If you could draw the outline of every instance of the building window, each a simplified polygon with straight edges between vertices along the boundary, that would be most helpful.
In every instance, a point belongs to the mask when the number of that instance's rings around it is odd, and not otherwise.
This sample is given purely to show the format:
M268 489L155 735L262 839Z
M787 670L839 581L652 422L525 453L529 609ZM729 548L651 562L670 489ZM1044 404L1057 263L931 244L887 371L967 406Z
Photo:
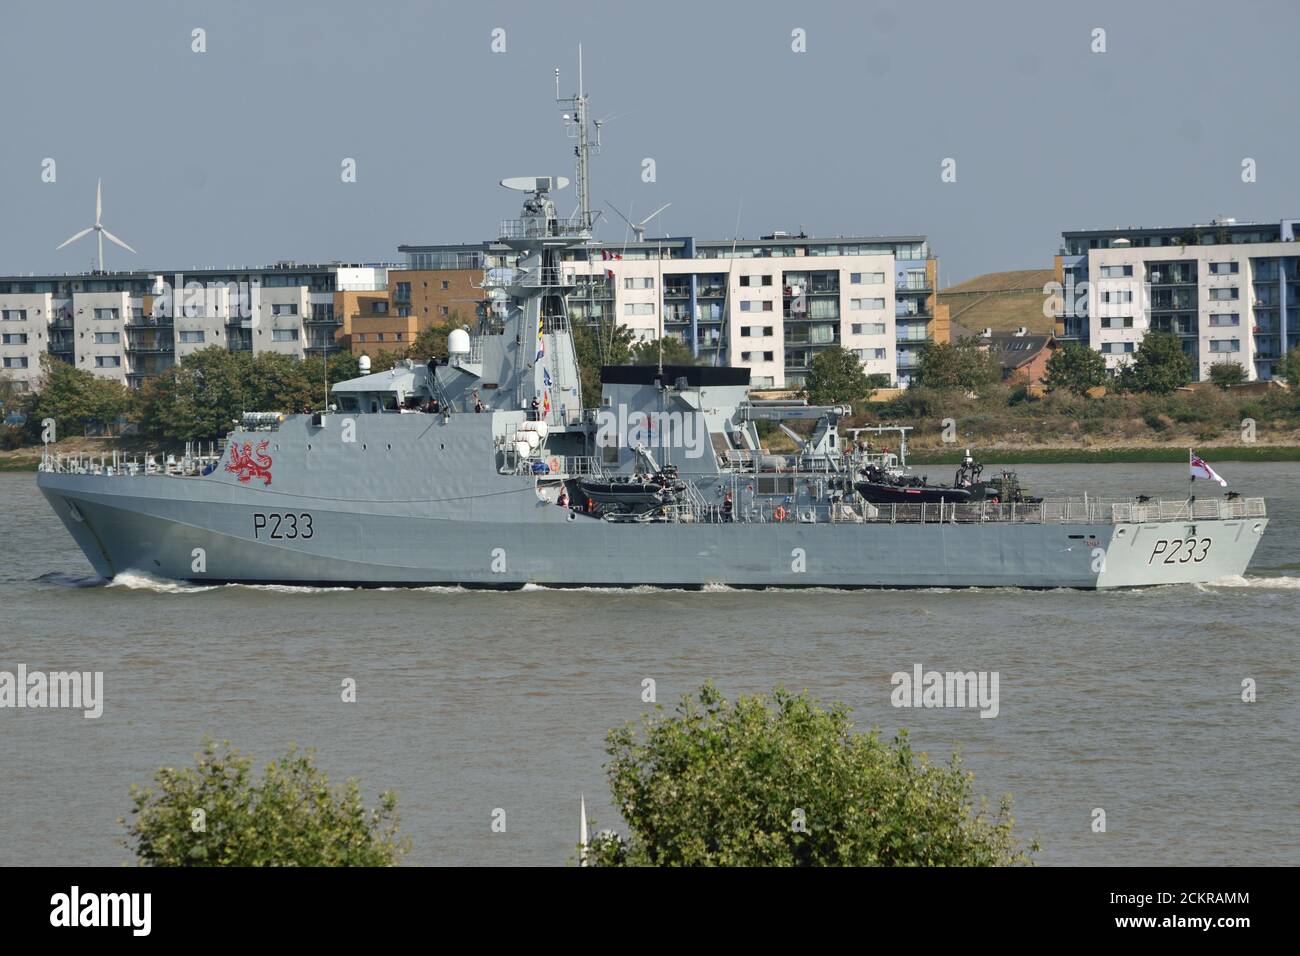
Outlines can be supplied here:
M441 290L449 290L449 280L442 280L441 285Z
M409 302L411 290L410 282L397 282L395 288L395 299L400 302Z
M886 357L886 349L882 348L877 348L873 349L859 349L853 350L855 355L862 361L867 361L884 360Z
M850 273L850 284L866 284L871 285L884 283L885 279L883 272L865 273Z
M439 312L441 316L446 317L449 315L449 307L444 305L439 308Z
M115 308L95 308L94 313L95 319L106 320L114 320L119 318L119 309Z
M381 300L371 302L371 310L372 314L385 315L388 313L388 305L387 301Z
M1209 298L1212 300L1222 301L1237 300L1239 296L1239 290L1235 287L1226 287L1222 288L1209 289Z
M1135 349L1135 343L1129 342L1114 342L1110 343L1103 343L1101 346L1101 352L1107 354L1113 354L1132 353Z
M23 369L28 368L28 358L24 357L5 357L3 360L3 367L13 369Z
M120 333L115 331L113 332L96 332L94 336L94 340L96 344L118 344L120 341Z
M27 316L25 309L7 309L2 312L3 321L25 321Z
M850 299L850 310L885 309L885 300L882 298L857 298L855 299Z
M1240 317L1238 313L1212 313L1209 318L1209 323L1211 327L1239 326L1240 322Z
M397 314L400 317L409 317L410 313L410 309L409 305L398 305Z
M96 356L95 361L96 367L105 368L116 368L121 366L121 356Z
M853 323L851 326L851 332L855 335L881 335L886 333L886 325L883 323Z
M1103 291L1101 298L1103 302L1110 303L1131 303L1133 298L1133 294L1132 290L1124 290L1122 291Z
M1129 265L1103 265L1100 270L1102 278L1120 278L1133 276L1133 267L1130 263Z
M1226 340L1210 340L1210 351L1213 353L1234 353L1240 351L1240 340L1236 339L1230 339Z
M272 329L272 340L280 342L298 341L299 337L299 333L297 329Z
M655 315L654 303L626 303L624 307L624 312L625 316L632 316Z
M276 303L272 305L272 315L298 315L298 308L297 304L291 303Z
M205 340L205 332L201 330L195 331L182 331L178 333L178 339L181 344L202 344Z
M355 336L357 342L361 343L365 341L365 333L357 333Z
M8 334L4 334L1 341L5 345L26 345L28 342L28 337L26 333L12 333Z
M1109 329L1133 328L1133 317L1111 317L1102 319L1102 326Z
M1228 262L1211 262L1209 265L1209 272L1213 275L1234 275L1239 273L1239 263L1234 261Z
M654 289L654 277L624 277L624 288L629 290L640 289Z

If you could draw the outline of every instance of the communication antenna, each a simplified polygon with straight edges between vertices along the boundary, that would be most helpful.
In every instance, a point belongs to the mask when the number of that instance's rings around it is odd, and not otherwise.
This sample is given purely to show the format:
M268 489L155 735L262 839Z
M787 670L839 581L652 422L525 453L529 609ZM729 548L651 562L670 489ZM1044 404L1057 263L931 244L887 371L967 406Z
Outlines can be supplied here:
M601 131L604 121L599 119L589 124L588 115L588 102L583 83L583 71L582 48L580 43L578 49L578 93L568 97L560 97L559 67L555 67L556 100L566 111L563 116L568 134L577 138L575 153L577 159L576 186L582 220L588 230L594 223L590 202L590 185L589 164L592 151L599 152L601 145ZM594 129L594 143L590 135Z

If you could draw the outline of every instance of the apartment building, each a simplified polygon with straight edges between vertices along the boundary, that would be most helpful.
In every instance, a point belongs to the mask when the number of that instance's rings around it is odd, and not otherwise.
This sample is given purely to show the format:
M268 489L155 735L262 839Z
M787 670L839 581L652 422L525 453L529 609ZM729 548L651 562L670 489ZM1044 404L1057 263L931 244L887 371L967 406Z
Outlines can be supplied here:
M272 352L299 357L324 354L346 347L343 312L336 308L336 298L355 288L386 290L388 264L347 265L282 263L254 268L11 276L0 277L0 372L25 390L39 381L41 356L45 353L101 377L117 380L134 387L197 350L215 345L235 351Z
M1056 328L1058 340L1082 342L1101 352L1112 369L1131 361L1148 329L1175 333L1195 365L1197 380L1208 379L1210 366L1223 362L1240 363L1250 380L1268 379L1280 373L1280 360L1293 345L1300 344L1300 247L1295 244L1298 219L1274 223L1239 223L1232 219L1217 219L1210 223L1185 227L1137 228L1064 232L1062 250L1056 258L1056 278L1064 290Z
M436 324L472 325L478 317L484 297L481 287L489 254L487 245L478 244L431 247L400 246L399 251L407 255L406 268L389 268L383 288L349 303L344 315L344 332L355 355L404 349L423 329Z
M947 308L936 305L937 265L924 236L816 238L777 232L757 240L697 240L692 237L672 237L617 244L595 242L566 252L567 283L575 286L567 305L574 321L613 321L630 329L638 341L673 335L686 344L703 364L749 367L752 381L760 387L801 387L812 359L823 349L839 345L856 353L868 373L886 375L895 384L908 384L916 369L920 346L928 339L948 340ZM483 268L509 265L509 248L491 243L474 246L400 246L412 275L443 266L437 278L453 292L458 277L470 284L480 282ZM364 347L353 337L354 352Z

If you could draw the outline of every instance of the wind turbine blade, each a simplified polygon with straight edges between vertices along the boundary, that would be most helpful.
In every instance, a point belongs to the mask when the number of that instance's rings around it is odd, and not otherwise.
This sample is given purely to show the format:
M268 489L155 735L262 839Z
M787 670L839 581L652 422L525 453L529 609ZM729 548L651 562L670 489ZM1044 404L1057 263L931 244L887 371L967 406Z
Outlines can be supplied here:
M81 238L94 231L94 227L92 226L81 231L71 237L56 247L56 251L63 248L73 242Z
M615 206L607 201L607 205L627 223L627 225L635 230L636 225Z
M102 215L102 179L97 181L96 204L96 224L100 223Z
M134 249L105 229L101 229L104 237L109 239L110 241L131 252L136 253Z
M671 206L671 202L669 202L660 207L644 219L641 221L641 225L645 225L670 206Z

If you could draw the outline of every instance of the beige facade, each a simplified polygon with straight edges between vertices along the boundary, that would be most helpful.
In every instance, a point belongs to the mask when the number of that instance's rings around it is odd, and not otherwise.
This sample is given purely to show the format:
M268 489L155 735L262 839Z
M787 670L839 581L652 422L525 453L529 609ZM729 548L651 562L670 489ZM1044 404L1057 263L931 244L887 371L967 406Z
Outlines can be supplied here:
M124 292L77 292L72 295L74 365L99 377L126 383L129 370L126 353L126 336L124 326L132 314L131 294Z
M41 376L41 357L48 350L52 309L52 296L48 293L0 294L0 377L13 382L20 391L28 391L38 384Z
M896 380L894 256L887 254L846 256L763 257L727 259L628 259L566 262L575 275L607 275L614 293L613 314L640 342L655 339L664 334L683 336L681 321L690 321L688 300L674 295L680 281L701 273L721 276L718 286L696 284L703 324L700 348L725 350L730 365L749 368L756 387L784 388L787 384L787 368L801 368L820 347L838 345L857 354L867 374L882 374Z

